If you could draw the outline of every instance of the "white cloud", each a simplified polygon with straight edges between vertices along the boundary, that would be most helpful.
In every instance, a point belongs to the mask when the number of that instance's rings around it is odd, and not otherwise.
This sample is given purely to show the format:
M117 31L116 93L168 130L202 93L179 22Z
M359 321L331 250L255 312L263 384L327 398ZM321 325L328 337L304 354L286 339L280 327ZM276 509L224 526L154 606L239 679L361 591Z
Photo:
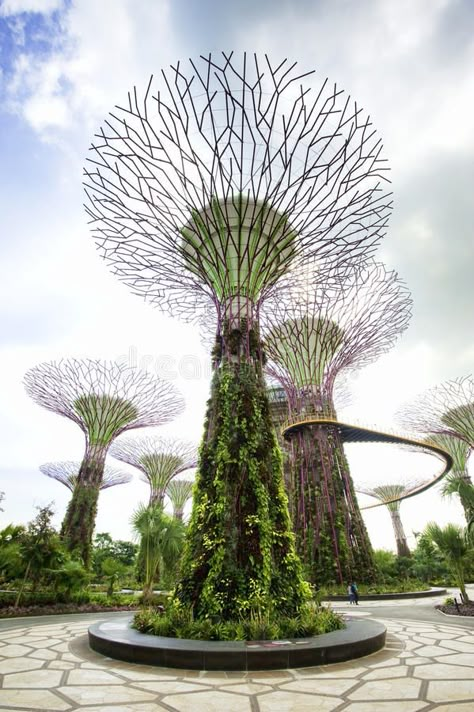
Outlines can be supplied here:
M30 12L47 14L59 9L63 6L65 0L4 0L0 8L0 16L6 17L23 13L30 13Z

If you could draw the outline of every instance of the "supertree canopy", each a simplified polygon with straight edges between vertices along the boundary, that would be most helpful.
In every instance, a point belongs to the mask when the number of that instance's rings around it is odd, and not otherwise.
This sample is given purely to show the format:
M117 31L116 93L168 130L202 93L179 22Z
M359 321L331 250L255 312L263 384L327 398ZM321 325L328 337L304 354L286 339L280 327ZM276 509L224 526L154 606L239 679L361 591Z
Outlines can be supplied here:
M79 552L86 566L90 564L91 545L96 515L99 490L103 480L105 460L110 445L117 436L127 430L166 423L178 415L184 407L184 401L174 386L146 372L114 363L87 359L70 359L57 362L43 363L29 370L25 376L25 386L28 393L37 403L47 409L74 421L84 433L86 444L85 454L79 470L77 483L63 521L61 534L69 550Z
M63 462L51 462L43 464L39 468L43 474L63 484L72 492L73 492L78 482L81 463L72 461L65 461ZM128 483L133 479L132 475L116 469L108 465L105 465L102 480L99 486L99 490L103 490L115 486Z
M197 450L192 444L175 439L152 436L143 436L139 438L122 438L111 445L110 454L114 457L141 470L141 479L150 486L150 504L163 504L165 492L172 479L180 473L196 466L197 462Z
M404 496L419 486L420 481L413 481L405 484L397 483L391 484L369 485L357 485L357 491L372 497L376 499L385 505L389 511L394 532L398 557L410 557L411 554L403 526L400 516L400 504Z
M467 471L467 461L474 446L474 379L470 376L465 376L438 385L424 392L411 404L405 406L399 413L399 419L405 426L422 433L431 441L438 444L451 454L453 461L453 470L445 482L445 492L458 494L468 523L474 514L472 481Z
M314 280L300 281L297 273L290 280L293 285L291 300L270 300L262 309L266 353L269 360L267 369L281 384L286 394L289 422L311 416L314 421L292 431L292 476L288 487L298 550L307 568L308 576L315 582L343 582L355 577L369 581L376 575L370 542L359 508L343 447L334 404L334 388L338 378L369 363L390 348L409 322L411 301L408 290L395 273L387 271L382 264L373 263L360 270L347 271L344 278L331 279L331 275L316 284ZM334 425L317 423L323 417L335 421ZM306 277L314 271L310 264L305 266Z
M166 494L171 501L173 508L173 516L182 521L183 519L184 508L187 502L191 497L193 492L194 482L186 479L175 478L170 481L166 489Z
M400 422L405 426L416 432L433 435L447 435L463 440L474 448L474 379L470 376L465 376L442 383L422 393L414 402L403 407L398 414Z
M304 263L310 256L318 259L321 274L327 265L361 261L373 251L384 233L391 202L383 187L385 171L380 140L356 103L326 81L316 87L312 72L302 73L285 61L273 66L268 59L223 54L217 58L210 56L162 71L159 83L151 79L142 98L135 89L125 106L116 108L97 135L86 170L87 209L96 243L115 273L137 293L173 315L198 319L209 304L215 305L217 335L213 361L215 368L199 461L193 508L182 567L183 577L176 589L176 602L192 607L195 617L220 616L223 620L272 609L276 615L296 612L309 593L294 547L282 479L281 456L272 426L262 369L263 354L259 334L259 310L264 301L280 291L280 279L292 264Z

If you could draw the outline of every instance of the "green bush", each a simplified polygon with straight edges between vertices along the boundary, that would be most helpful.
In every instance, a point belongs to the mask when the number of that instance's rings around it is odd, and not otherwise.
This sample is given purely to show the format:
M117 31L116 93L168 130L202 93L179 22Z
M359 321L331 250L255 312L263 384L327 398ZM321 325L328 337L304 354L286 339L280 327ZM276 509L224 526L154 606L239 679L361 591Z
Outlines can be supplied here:
M162 614L151 608L144 608L135 614L133 627L143 633L162 636L200 640L274 640L288 638L310 637L344 628L344 624L341 617L330 609L306 603L301 609L299 614L293 617L276 616L269 613L251 615L247 618L231 621L223 621L216 618L193 619L191 608L172 604Z

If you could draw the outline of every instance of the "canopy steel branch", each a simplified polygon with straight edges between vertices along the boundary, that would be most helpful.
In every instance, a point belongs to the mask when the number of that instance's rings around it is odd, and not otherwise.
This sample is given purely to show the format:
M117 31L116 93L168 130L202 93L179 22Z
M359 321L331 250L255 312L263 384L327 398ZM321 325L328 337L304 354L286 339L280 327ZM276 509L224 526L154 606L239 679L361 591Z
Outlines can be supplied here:
M102 482L106 455L111 443L119 434L131 429L163 424L171 420L182 411L185 403L174 386L147 373L111 362L71 359L57 362L43 363L29 370L25 376L25 386L28 393L39 405L74 421L85 434L86 448L75 488L64 519L61 532L69 550L78 550L86 566L90 563L91 546L96 514L99 489Z
M414 402L403 407L398 414L398 419L404 426L414 431L432 435L447 435L465 441L470 447L474 447L474 378L470 375L445 382L424 392Z
M291 300L271 300L263 307L261 316L266 354L269 360L268 370L281 384L287 393L289 409L298 414L304 409L314 412L325 411L330 416L336 380L340 375L363 367L390 349L410 322L412 301L408 289L395 272L389 271L381 263L371 263L366 269L347 271L341 283L341 276L334 277L328 276L321 282L316 281L317 265L307 265L302 275L298 269L287 278L293 283Z
M166 490L173 478L180 473L197 466L197 448L192 444L175 439L152 436L146 436L139 439L124 438L114 443L109 451L112 456L135 467L141 471L141 479L150 486L150 504L162 504Z
M136 292L163 309L185 317L195 317L197 307L211 301L228 312L228 301L238 296L255 304L271 291L291 260L305 260L313 254L322 262L354 261L372 252L384 234L391 207L390 197L383 189L387 172L380 139L359 106L328 80L315 85L312 72L302 73L286 60L273 66L267 57L223 55L203 57L161 72L160 83L151 78L143 96L134 88L126 105L116 107L96 136L85 170L86 206L97 245L114 272Z
M171 501L173 508L173 516L181 521L183 520L184 507L192 495L194 485L194 481L176 478L170 481L166 489L166 494Z
M386 506L389 511L396 541L397 553L399 557L409 557L411 554L400 516L400 502L409 492L419 488L422 483L420 480L413 481L405 484L384 484L372 486L360 484L356 486L356 491L374 498L378 500Z
M72 493L78 482L78 477L81 466L81 462L67 461L62 462L51 462L43 464L39 468L42 473L66 486ZM129 483L134 477L130 474L116 469L108 465L105 465L102 481L99 486L100 491L119 485Z

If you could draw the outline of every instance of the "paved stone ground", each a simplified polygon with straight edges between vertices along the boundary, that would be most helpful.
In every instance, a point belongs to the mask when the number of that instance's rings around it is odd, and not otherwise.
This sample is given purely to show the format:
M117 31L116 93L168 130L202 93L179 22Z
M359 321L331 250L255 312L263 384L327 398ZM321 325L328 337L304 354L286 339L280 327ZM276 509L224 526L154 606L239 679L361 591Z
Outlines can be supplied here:
M433 602L410 601L396 606L368 603L358 607L335 604L345 615L374 617L386 624L388 630L387 647L379 653L348 663L286 671L241 673L181 671L123 663L99 656L88 648L86 632L92 620L104 620L104 616L71 617L37 620L20 619L0 623L0 710L60 712L78 710L93 712L292 712L429 712L474 712L474 620L450 619L432 610ZM430 620L416 620L425 616Z

